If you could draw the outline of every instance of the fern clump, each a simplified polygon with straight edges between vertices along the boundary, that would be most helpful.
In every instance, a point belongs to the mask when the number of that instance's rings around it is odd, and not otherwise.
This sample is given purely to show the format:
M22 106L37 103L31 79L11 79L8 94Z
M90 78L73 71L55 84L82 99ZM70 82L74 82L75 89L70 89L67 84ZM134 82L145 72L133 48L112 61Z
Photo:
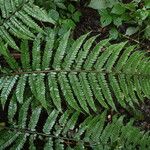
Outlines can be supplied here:
M36 149L37 145L35 143L36 140L41 140L44 142L42 148L47 149L65 149L66 146L69 149L85 149L89 148L96 149L107 149L111 148L116 149L134 149L137 147L140 149L150 149L150 139L148 132L141 132L139 128L134 127L134 119L126 120L124 116L114 115L111 122L106 122L107 114L107 110L113 110L118 111L117 105L127 110L136 109L136 106L146 98L150 98L150 93L149 88L150 84L149 79L150 74L149 63L149 58L144 52L136 51L135 46L128 46L127 42L111 44L110 39L106 39L101 41L95 45L94 42L97 36L87 38L88 34L82 36L71 44L69 39L70 31L68 31L59 41L58 47L55 42L57 41L55 32L50 29L47 35L38 34L33 43L27 40L22 40L19 50L21 56L16 60L11 54L7 47L1 41L0 46L0 52L5 61L5 67L2 63L0 70L1 71L0 82L0 100L3 108L8 107L8 127L3 127L0 132L0 149L4 149L10 147L13 149L23 149L27 142L29 149ZM46 119L42 124L40 131L38 129L38 125L41 119L43 108L47 115ZM68 142L73 144L68 146ZM101 109L107 109L104 111Z
M71 29L60 37L57 36L59 30L55 22L50 16L54 10L47 12L43 9L35 5L34 1L30 0L0 0L0 150L7 150L5 149L16 150L27 149L32 150L41 149L48 150L52 149L65 150L91 149L98 150L108 150L112 149L116 150L121 149L133 150L134 149L145 150L150 149L150 138L149 131L144 131L137 126L137 122L142 121L150 115L145 116L139 108L142 103L141 110L145 108L143 105L145 101L150 99L150 62L149 55L143 51L139 51L138 45L134 45L127 41L115 43L109 38L98 41L99 35L91 36L90 33L85 34L75 40L71 39ZM67 7L71 10L71 15L75 11L72 4ZM64 1L56 1L60 9ZM46 28L44 22L46 22L46 26L54 27L54 29ZM63 16L59 21L60 25L63 21ZM5 120L1 120L4 112Z

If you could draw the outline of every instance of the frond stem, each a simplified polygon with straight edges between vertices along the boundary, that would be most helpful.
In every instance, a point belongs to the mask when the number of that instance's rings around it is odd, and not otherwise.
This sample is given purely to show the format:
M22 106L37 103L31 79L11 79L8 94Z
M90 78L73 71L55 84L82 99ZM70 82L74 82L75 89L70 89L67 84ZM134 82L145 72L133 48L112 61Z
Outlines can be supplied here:
M78 140L71 138L64 137L60 136L56 136L51 134L47 134L35 131L32 131L28 129L24 128L24 129L13 127L9 127L5 126L4 128L2 125L2 129L4 130L8 130L11 131L20 132L22 134L35 134L39 136L42 136L52 138L66 140L66 142L71 141L69 142L71 145L71 142L75 142L76 144L77 145L81 143L84 143L84 146L89 146L87 147L91 146L95 146L100 144L100 142L97 143L93 141L93 143L89 143L88 145L88 142L83 141L85 140ZM0 127L1 129L1 124Z
M30 71L16 72L12 73L11 76L26 74L38 74L43 73L47 74L52 72L57 73L63 72L70 73L98 73L113 74L117 75L121 74L130 75L134 75L140 76L141 74L141 73L135 72L137 73L134 73L130 74L132 73L122 72L117 72L114 70L111 72L106 71L108 70L36 70L34 71ZM143 75L141 76L145 76L149 77L150 75L150 74L142 74Z

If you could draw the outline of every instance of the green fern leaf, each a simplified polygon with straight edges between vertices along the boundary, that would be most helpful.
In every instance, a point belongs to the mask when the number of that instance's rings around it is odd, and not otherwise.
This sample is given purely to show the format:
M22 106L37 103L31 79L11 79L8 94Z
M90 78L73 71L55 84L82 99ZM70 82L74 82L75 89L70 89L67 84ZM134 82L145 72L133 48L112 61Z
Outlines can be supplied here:
M51 138L49 138L44 147L44 150L53 150L53 142Z
M91 136L95 126L99 120L100 116L99 115L97 116L93 118L92 117L90 121L89 119L89 122L87 124L87 128L84 134L85 134L84 141L88 142L89 141L91 140L90 137ZM92 140L91 142L93 142Z
M116 60L117 59L120 52L123 48L127 42L123 42L125 43L120 43L116 45L115 44L113 48L115 49L112 49L112 52L114 53L112 53L107 61L106 66L105 64L106 71L110 72L111 71L114 64Z
M3 86L1 94L1 103L3 107L4 107L4 106L11 91L13 87L17 80L18 76L17 75L14 77L9 77L9 78L5 83Z
M29 130L33 131L37 130L35 128L39 119L39 117L41 113L41 108L39 107L35 107L37 108L32 108L32 115L31 115L28 127Z
M123 91L124 97L126 97L125 101L128 103L129 103L130 106L133 107L133 102L132 104L131 98L129 94L129 91L128 86L126 82L126 79L124 74L120 74L119 77L119 84L122 91Z
M92 74L88 74L88 79L90 83L91 87L92 90L96 98L103 107L108 109L109 108L107 102L106 104L105 99L102 94L102 90L98 83L98 81L96 77L96 74L94 73L90 73Z
M134 86L133 81L130 75L126 75L126 81L128 88L130 97L132 98L134 102L138 104L138 100L135 94L135 90L133 84Z
M27 37L26 39L30 39L31 37L31 39L35 37L33 33L29 31L29 29L20 22L16 19L18 18L12 17L11 16L10 23L13 24L11 25L17 29L17 31L18 31L23 34L23 35ZM17 36L17 33L16 34Z
M63 130L62 135L64 135L65 136L68 131L69 130L73 130L77 121L77 120L79 116L79 112L75 112L68 121Z
M33 59L32 64L32 69L35 70L39 70L41 67L41 63L40 65L41 61L41 56L40 45L41 35L39 34L37 38L35 40L33 44L32 55Z
M96 112L97 110L92 97L93 97L93 96L89 83L87 79L87 77L86 73L81 73L80 72L79 77L82 87L82 89L87 101L88 105Z
M55 142L55 148L59 150L64 150L64 145L62 144L63 142L64 141L60 139L56 139Z
M54 41L55 35L53 31L49 31L51 32L47 34L49 35L46 37L46 43L44 52L42 60L42 68L43 70L47 70L50 66L50 63L52 55L52 50L54 45Z
M136 91L139 99L142 101L144 99L142 91L142 86L141 88L140 83L138 79L138 76L134 76L134 80L133 78L135 85Z
M97 117L99 117L99 121L95 124L95 128L94 126L92 133L93 132L91 135L91 139L94 139L93 143L94 142L99 142L100 138L101 133L102 134L104 127L106 119L105 120L106 116L106 113L108 112L105 111L103 112L102 113L102 114Z
M59 125L57 126L59 127L55 126L55 131L56 129L55 134L57 136L59 136L61 133L63 129L63 128L67 123L69 117L73 111L72 111L68 109L68 110L65 111L58 121Z
M113 128L112 135L111 133L110 137L112 143L117 141L118 139L118 137L120 133L119 133L122 127L124 116L122 116L119 118L118 119L114 125ZM118 128L119 126L119 130Z
M19 135L19 136L16 141L16 143L12 148L11 146L10 150L16 150L14 149L18 150L21 150L23 147L27 139L27 135Z
M99 74L98 78L97 76L98 82L100 85L105 98L106 99L108 104L115 110L116 110L116 108L112 98L110 90L106 81L105 77L103 73Z
M49 23L55 24L55 21L47 15L46 11L41 8L37 7L39 6L34 5L29 2L28 6L26 3L23 8L23 9L26 13L30 15L34 18L38 19L38 20L46 22L51 22Z
M7 48L3 45L3 43L0 44L1 48L0 46L1 49L0 52L3 56L4 54L4 58L7 62L11 68L12 69L14 70L19 69L19 66L15 59L11 56L11 54L7 52ZM7 53L7 54L6 55L6 53Z
M44 74L38 74L36 77L36 83L35 83L37 94L36 92L37 96L36 94L38 100L39 100L40 103L41 101L42 106L47 109L47 103L45 97L45 91L44 78Z
M15 42L8 32L6 30L4 27L0 26L0 36L3 40L4 38L4 42L5 40L7 44L8 43L10 46L11 44L11 47L18 50L19 49Z
M61 40L59 44L59 46L57 50L55 55L56 57L54 59L53 68L56 69L60 69L61 62L65 54L65 53L67 46L68 40L70 33L70 31L66 32L68 33L65 33Z
M21 11L16 13L16 17L20 19L23 23L30 27L30 28L35 29L39 32L43 32L43 31L39 26L39 25L35 23L31 17L27 15L24 11Z
M25 88L27 79L27 75L22 75L19 79L16 89L16 94L17 100L19 103L23 103L23 100Z
M110 84L113 90L113 92L115 95L118 101L119 103L120 101L121 106L125 108L126 106L124 99L124 96L120 88L116 78L115 79L115 75L114 77L111 73L108 78L109 78Z
M17 138L19 135L19 133L13 132L6 132L8 133L4 132L6 134L2 134L1 132L0 144L0 148L1 150L5 150L5 148L12 144Z
M119 71L123 68L122 67L126 64L126 60L127 61L130 54L133 50L134 50L135 46L131 46L127 48L126 49L123 53L119 59L115 68L117 73Z
M50 94L51 96L54 104L60 112L61 110L61 100L58 88L58 85L56 81L56 73L52 73L48 74L48 79Z
M105 39L107 40L104 40L98 43L95 47L93 51L91 51L91 52L88 56L86 62L85 60L84 68L87 69L91 69L95 61L96 61L101 49L104 47L102 46L105 46L109 41L109 39Z
M79 102L79 103L83 109L84 110L88 113L89 113L89 110L87 106L87 102L85 100L86 98L84 93L83 92L82 87L79 81L78 80L77 75L75 73L73 74L74 73L68 75L69 77L70 82L72 86L72 88L74 92L74 93L76 96Z
M8 53L6 48L5 47L3 43L1 44L0 42L0 53L5 56L8 57Z
M60 73L59 76L58 80L59 80L61 88L66 99L66 100L70 106L80 111L80 109L77 103L74 98L73 93L72 95L71 89L66 76L66 73Z
M29 52L28 41L24 40L21 42L21 56L22 68L25 70L27 70L31 68L30 65L30 59Z
M81 68L81 67L84 62L84 61L86 58L88 54L88 52L89 52L91 47L93 43L97 37L98 36L93 36L95 37L92 37L86 41L86 42L83 46L82 50L80 50L76 59L76 62L75 69L77 69L77 70Z
M49 134L51 130L55 123L59 113L57 110L53 110L47 119L45 124L43 128L43 132L46 134Z
M7 76L5 77L1 77L0 80L0 90L4 87L5 83L8 79L10 77Z
M47 108L47 103L45 97L45 91L44 78L44 74L39 74L32 76L31 74L29 77L29 84L32 92L35 97L41 104L46 110Z
M21 107L19 111L22 117L30 115L30 112L27 113L27 109L29 109L30 102L33 109L32 114L29 120L25 119L18 119L23 123L21 128L20 123L10 126L10 130L14 130L8 132L9 128L0 131L0 137L4 135L4 138L0 138L0 147L2 150L9 147L11 144L12 148L16 148L21 149L27 140L30 149L37 149L37 145L35 141L41 136L41 140L43 139L45 144L44 149L52 148L53 149L70 149L70 145L66 145L66 141L75 143L71 145L73 149L80 148L86 149L88 148L92 149L99 148L105 148L109 149L114 148L114 145L121 145L123 149L126 148L127 150L134 149L137 147L145 149L150 147L149 140L150 140L149 133L142 132L134 126L134 121L132 118L128 123L124 116L119 117L118 115L114 115L111 122L106 122L107 112L105 111L98 115L93 115L89 116L83 115L76 111L72 111L68 110L63 113L59 113L56 109L51 110L47 118L46 122L43 126L43 130L44 134L37 132L35 127L38 122L40 122L39 116L42 109L38 106L33 108L34 103L29 100L25 100L25 104ZM26 127L29 127L27 132ZM82 115L82 119L81 121L81 116ZM15 126L16 128L12 128ZM37 117L36 115L37 112ZM33 131L34 128L34 133Z
M65 58L64 57L64 61L62 65L64 69L69 69L74 61L79 50L85 39L88 35L90 33L87 34L82 36L74 42L72 46L68 52Z
M74 138L78 140L80 140L81 137L87 129L88 127L89 122L92 120L92 116L88 116L84 121L85 122L83 122L79 125L79 129L78 129Z
M35 139L34 135L31 135L29 139L29 146L30 144L29 149L32 150L36 150L36 147L34 143L34 137Z
M10 35L11 34L12 34L17 37L19 38L26 39L31 39L31 37L28 37L25 33L24 35L23 31L20 30L23 30L19 28L21 27L19 26L16 27L14 22L14 24L11 22L9 22L5 24L5 28L9 28ZM7 41L6 40L6 42L7 42ZM8 44L9 44L9 43L8 42ZM18 49L17 48L17 50L18 50Z
M30 98L26 100L22 106L19 113L19 117L18 124L19 128L25 128L26 126L27 115L29 107L31 100L31 98Z
M10 101L8 108L8 118L9 122L13 122L14 117L17 111L17 100L15 96L15 94Z

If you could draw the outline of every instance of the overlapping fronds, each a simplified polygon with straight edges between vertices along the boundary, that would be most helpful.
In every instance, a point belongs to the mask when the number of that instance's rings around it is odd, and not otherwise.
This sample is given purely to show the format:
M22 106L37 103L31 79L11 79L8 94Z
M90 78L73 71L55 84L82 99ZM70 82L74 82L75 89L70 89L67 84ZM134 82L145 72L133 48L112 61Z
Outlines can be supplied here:
M130 46L125 42L114 44L110 44L109 39L101 40L93 49L93 43L96 37L92 37L86 40L88 34L82 36L71 45L69 43L70 30L61 39L57 48L54 47L56 39L52 30L44 41L47 41L43 43L43 39L39 34L33 43L32 50L27 41L22 41L20 48L21 53L20 55L20 59L16 61L11 55L3 44L1 44L0 51L9 66L5 70L0 78L0 99L3 106L4 107L8 99L15 93L18 103L23 103L23 97L26 95L32 96L46 109L50 106L54 106L57 110L62 111L62 105L65 105L81 112L87 113L91 113L91 111L97 112L102 107L107 109L111 108L117 111L116 104L126 109L130 107L134 108L135 104L137 105L146 98L150 98L150 61L145 52L137 51L135 50L135 46ZM3 65L0 69L3 70Z
M130 120L130 121L124 124L124 116L120 117L116 115L113 116L112 122L105 122L107 119L107 114L105 111L98 115L94 116L84 116L77 111L69 110L69 109L62 113L55 109L49 111L44 123L40 123L39 120L40 120L41 108L40 106L35 106L34 102L34 98L27 99L19 110L19 116L15 124L10 126L11 127L4 128L0 132L0 149L3 150L6 148L11 147L12 150L19 150L23 148L32 150L35 149L45 149L43 150L58 149L60 150L67 149L71 150L76 149L82 149L82 150L91 148L95 150L100 149L98 150L115 149L113 150L122 149L131 150L136 148L140 149L145 150L150 148L150 138L148 134L140 131L139 129L133 126L134 120ZM10 123L14 118L15 112L9 111L14 115L9 115ZM38 131L37 125L38 123L42 124L42 130ZM41 146L37 145L37 141L45 141ZM31 107L32 112L30 114L28 110ZM28 141L28 146L24 144ZM80 118L81 114L83 119Z
M18 47L15 42L13 36L15 36L20 39L34 39L35 37L35 32L44 32L42 28L35 22L39 21L44 22L48 22L54 24L55 22L51 17L47 15L46 11L33 4L33 2L29 0L1 0L0 3L0 40L4 40L8 45L15 49L18 49Z

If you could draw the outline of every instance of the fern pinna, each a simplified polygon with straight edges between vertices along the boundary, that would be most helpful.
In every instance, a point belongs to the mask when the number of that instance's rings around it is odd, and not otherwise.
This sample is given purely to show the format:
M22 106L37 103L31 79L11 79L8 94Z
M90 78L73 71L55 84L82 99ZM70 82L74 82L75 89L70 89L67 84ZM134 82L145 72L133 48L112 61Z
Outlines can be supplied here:
M33 43L31 41L23 40L19 49L21 57L17 60L12 56L7 47L2 41L0 44L0 52L5 61L5 66L1 64L0 69L1 73L0 80L0 100L4 109L8 104L8 118L10 126L1 131L1 137L7 133L5 139L0 138L1 149L5 149L6 147L13 146L12 149L22 149L27 140L29 145L29 149L36 149L34 144L38 137L46 139L45 144L45 149L87 149L88 146L94 149L108 149L112 148L117 149L116 144L121 149L133 149L137 147L144 149L150 148L150 140L148 132L144 133L137 128L133 126L134 120L124 123L123 118L115 115L111 123L106 124L106 111L102 113L102 109L119 111L117 105L127 110L134 109L146 98L150 98L150 79L149 81L150 71L149 58L145 52L136 51L134 46L128 46L127 42L111 44L110 39L103 40L96 44L94 42L97 36L87 39L88 34L82 36L73 42L69 40L70 32L69 30L61 39L57 39L54 31L50 30L45 38L42 34L38 34ZM49 114L41 132L36 129L42 108ZM70 143L71 138L73 145L65 147ZM84 116L84 120L79 120L80 116ZM19 118L14 117L19 112ZM28 115L32 111L31 117Z

